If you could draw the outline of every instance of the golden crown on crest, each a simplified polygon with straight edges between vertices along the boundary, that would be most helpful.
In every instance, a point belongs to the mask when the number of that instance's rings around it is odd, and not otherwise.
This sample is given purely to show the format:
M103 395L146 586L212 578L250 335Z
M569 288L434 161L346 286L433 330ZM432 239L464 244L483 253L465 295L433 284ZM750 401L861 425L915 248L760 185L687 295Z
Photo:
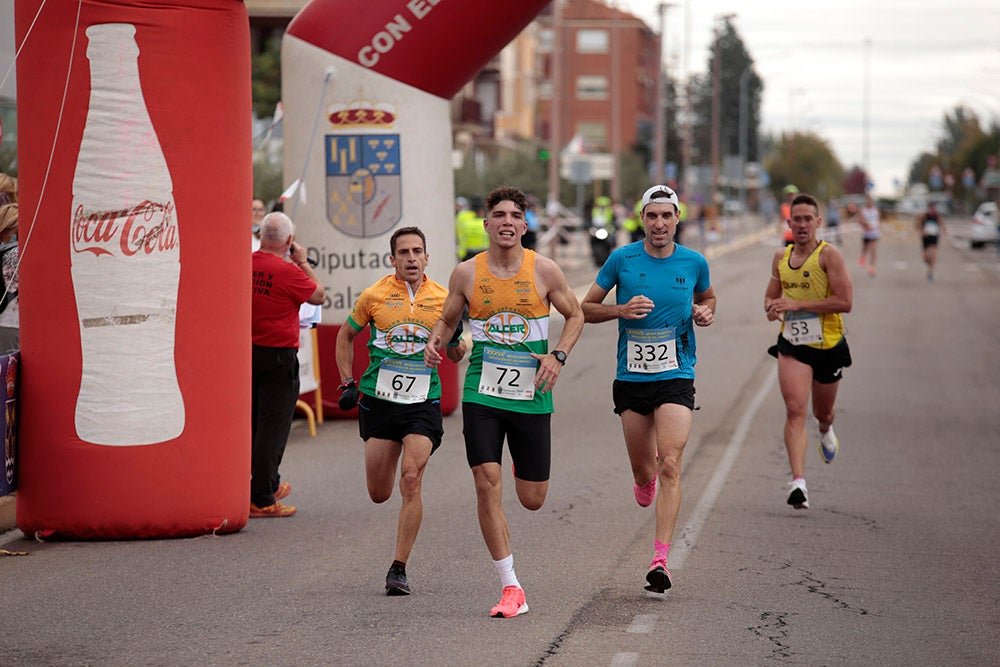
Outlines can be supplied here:
M335 103L328 108L328 120L335 128L352 128L356 127L375 128L388 128L392 126L396 117L395 111L392 105L384 103L374 104L361 98L359 93L359 98L347 104Z

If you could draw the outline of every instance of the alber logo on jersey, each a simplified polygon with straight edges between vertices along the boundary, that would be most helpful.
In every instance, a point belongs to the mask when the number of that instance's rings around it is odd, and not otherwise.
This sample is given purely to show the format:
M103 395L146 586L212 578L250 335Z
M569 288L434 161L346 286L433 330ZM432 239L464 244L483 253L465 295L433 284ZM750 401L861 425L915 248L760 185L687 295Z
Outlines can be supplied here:
M484 326L484 332L489 339L497 343L508 345L524 342L528 338L529 328L528 320L517 313L504 312L495 314L487 320Z
M387 332L385 337L386 345L392 352L402 355L409 355L417 353L423 350L429 337L429 332L425 327L415 324L409 323L395 326Z

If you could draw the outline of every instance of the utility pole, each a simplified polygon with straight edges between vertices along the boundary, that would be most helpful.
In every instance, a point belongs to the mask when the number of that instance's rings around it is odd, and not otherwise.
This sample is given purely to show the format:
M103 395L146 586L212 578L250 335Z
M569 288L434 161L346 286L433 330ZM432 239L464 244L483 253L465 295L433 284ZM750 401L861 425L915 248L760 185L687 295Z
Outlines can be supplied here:
M866 181L865 186L866 193L868 189L867 183L870 177L869 168L870 132L870 66L871 46L872 42L870 38L864 38L864 64L863 87L863 153L862 164L865 174Z
M684 137L682 147L682 165L681 184L682 194L686 197L691 197L692 181L690 170L692 138L691 112L691 90L689 72L689 56L691 37L691 21L690 0L685 0L685 39L682 54L682 70L684 93L684 110L683 129Z
M654 122L653 170L652 177L653 183L657 184L666 183L665 164L667 155L666 146L665 116L666 106L664 94L664 56L667 52L664 47L665 35L665 17L667 9L675 5L661 1L658 5L659 23L659 31L656 90L655 95L656 100Z
M611 190L610 195L615 202L620 202L620 162L622 149L621 142L621 87L620 22L616 15L610 30L611 48L610 80L611 84L611 146L612 168Z
M552 17L551 84L550 111L548 179L548 191L547 212L551 214L552 209L559 203L560 195L561 125L562 71L562 0L554 0Z

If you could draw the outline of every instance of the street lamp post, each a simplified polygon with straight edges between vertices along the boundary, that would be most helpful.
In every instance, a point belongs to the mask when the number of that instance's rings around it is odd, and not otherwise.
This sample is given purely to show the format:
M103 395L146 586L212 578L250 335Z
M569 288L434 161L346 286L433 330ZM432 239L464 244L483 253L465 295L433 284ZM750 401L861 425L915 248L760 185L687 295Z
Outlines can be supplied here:
M664 96L664 73L663 59L666 51L664 47L665 33L665 17L667 9L675 5L671 3L660 2L658 6L659 22L659 44L657 60L657 75L655 91L654 141L653 152L653 167L652 182L657 183L665 183L665 173L666 149L665 114L666 106Z
M746 211L745 188L746 166L748 159L749 94L748 89L749 78L752 73L752 62L744 68L739 80L739 154L740 159L739 190L739 199L741 206L741 211Z
M721 143L720 139L721 125L721 49L722 27L736 16L735 12L719 16L723 26L717 26L715 33L714 55L712 69L712 82L711 151L712 170L711 199L713 204L718 204L720 199L719 187Z

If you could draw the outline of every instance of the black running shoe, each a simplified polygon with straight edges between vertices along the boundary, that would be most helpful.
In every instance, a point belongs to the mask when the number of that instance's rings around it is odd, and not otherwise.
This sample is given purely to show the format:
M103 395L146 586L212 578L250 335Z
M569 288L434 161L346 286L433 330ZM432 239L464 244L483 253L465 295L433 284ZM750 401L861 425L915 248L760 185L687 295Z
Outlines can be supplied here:
M656 565L650 569L646 576L648 584L644 587L646 591L656 594L662 594L672 586L672 579L668 570L663 565Z
M410 589L404 569L396 566L391 566L387 574L385 587L386 595L393 596L410 595Z

